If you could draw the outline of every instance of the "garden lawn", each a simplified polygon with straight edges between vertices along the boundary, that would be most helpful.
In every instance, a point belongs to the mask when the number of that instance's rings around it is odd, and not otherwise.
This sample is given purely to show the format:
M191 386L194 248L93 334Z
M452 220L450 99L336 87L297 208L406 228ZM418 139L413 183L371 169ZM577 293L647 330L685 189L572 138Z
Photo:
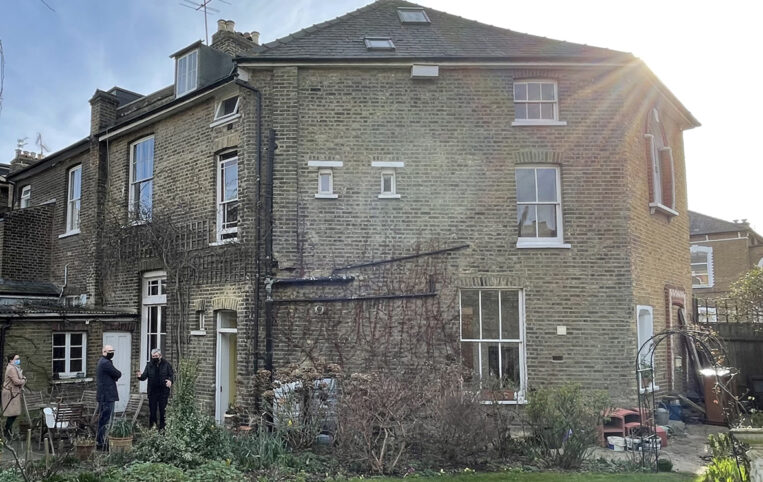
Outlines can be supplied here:
M431 477L411 478L416 481L432 481L445 482L449 481L466 482L510 482L514 481L529 482L620 482L660 481L673 482L690 481L694 479L695 475L686 473L591 473L549 472L497 472L481 474L462 474ZM403 479L382 478L378 479L365 479L370 480L389 482L402 480Z

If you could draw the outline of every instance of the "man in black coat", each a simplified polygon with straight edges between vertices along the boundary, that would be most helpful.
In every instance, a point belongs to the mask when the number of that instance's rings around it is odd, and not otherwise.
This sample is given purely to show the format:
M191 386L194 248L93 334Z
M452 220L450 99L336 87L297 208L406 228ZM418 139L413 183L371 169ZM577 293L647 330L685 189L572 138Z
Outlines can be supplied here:
M138 371L137 375L140 381L148 379L147 389L148 395L150 417L149 422L149 428L157 424L157 410L158 412L158 430L163 430L165 426L165 413L166 407L170 393L170 389L174 381L174 372L170 363L163 359L161 351L157 348L151 350L152 358L146 366L143 372Z
M96 378L97 397L99 412L99 416L97 438L97 447L102 450L106 449L105 441L107 429L111 421L113 415L115 402L119 400L116 382L121 376L121 372L114 367L112 360L114 356L114 348L110 345L104 345L102 351L102 356L97 363Z

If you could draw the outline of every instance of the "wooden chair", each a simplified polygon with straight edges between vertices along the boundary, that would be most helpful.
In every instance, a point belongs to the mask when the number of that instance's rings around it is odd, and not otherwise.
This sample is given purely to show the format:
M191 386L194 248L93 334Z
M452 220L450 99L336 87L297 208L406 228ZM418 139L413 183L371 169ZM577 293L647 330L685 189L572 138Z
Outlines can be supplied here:
M88 423L89 424L93 424L96 419L98 412L98 406L96 390L87 389L83 390L80 402L83 406L83 412Z
M125 419L130 419L133 425L135 424L140 413L143 404L145 399L145 394L131 394L125 409L121 417Z
M42 415L41 410L49 404L47 395L42 391L32 391L24 390L22 398L27 421L32 431L39 430L38 447L38 451L41 444L45 429L44 417L37 415ZM34 419L31 414L35 414Z
M83 407L81 404L59 403L55 408L45 407L43 411L49 439L51 442L51 451L55 454L54 443L56 438L60 439L63 431L70 440L73 432L76 436L77 431L83 424Z

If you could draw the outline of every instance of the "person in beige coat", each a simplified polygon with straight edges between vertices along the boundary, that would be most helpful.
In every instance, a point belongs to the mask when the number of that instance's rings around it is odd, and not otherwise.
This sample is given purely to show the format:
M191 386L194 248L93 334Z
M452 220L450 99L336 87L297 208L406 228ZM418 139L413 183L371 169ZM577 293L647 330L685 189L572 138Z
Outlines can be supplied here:
M21 413L22 405L22 389L26 382L26 378L22 374L20 367L20 358L18 354L8 356L8 364L6 368L4 380L2 387L2 411L6 419L4 430L4 436L11 439L12 431L12 427L15 420Z

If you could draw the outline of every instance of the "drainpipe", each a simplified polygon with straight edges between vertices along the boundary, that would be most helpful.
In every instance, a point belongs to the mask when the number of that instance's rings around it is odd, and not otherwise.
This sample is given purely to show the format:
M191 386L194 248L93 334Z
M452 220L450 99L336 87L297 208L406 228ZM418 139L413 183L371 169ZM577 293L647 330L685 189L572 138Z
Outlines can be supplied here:
M265 287L266 291L265 320L265 368L271 372L271 378L274 371L273 360L273 328L274 320L272 291L274 278L273 267L273 220L274 158L277 147L276 140L276 131L270 128L268 143L268 173L267 184L265 193L266 197L265 209L268 223L265 239L265 252L266 274L267 278Z
M64 281L63 285L59 294L59 300L61 299L66 288L68 283L68 268L69 264L66 264L64 268Z

